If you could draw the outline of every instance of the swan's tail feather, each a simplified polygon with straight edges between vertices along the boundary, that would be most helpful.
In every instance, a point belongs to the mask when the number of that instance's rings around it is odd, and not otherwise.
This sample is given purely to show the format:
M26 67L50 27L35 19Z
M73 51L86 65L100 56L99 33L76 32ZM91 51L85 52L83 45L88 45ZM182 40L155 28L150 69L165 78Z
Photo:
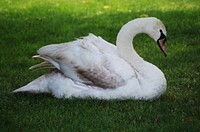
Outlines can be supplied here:
M38 93L48 93L48 81L45 75L42 76L38 78L26 85L13 91L13 93L23 92Z
M55 68L60 69L58 64L53 60L50 58L46 56L38 55L34 55L36 56L31 57L35 59L36 58L44 60L45 61L38 64L34 65L29 68L29 69L33 70L31 69L36 69L51 68Z
M35 65L34 65L29 68L30 70L37 69L50 68L55 68L52 64L46 61L43 62Z

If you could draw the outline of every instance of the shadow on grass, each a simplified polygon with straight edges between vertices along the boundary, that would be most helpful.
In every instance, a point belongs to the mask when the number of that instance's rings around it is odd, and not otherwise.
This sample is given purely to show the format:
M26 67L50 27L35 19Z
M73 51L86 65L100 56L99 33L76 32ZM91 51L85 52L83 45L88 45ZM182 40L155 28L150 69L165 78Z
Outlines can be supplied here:
M22 44L27 42L32 44L37 43L43 44L56 43L68 41L72 40L78 37L87 35L90 32L112 41L114 43L118 32L122 25L133 19L141 16L144 12L116 13L110 12L112 13L107 13L93 17L85 18L81 16L74 17L70 14L66 13L60 13L49 14L47 11L46 15L39 16L35 11L33 14L26 13L30 16L25 15L21 12L12 13L7 15L3 15L0 21L0 26L1 30L0 34L1 38L1 44L16 45ZM200 24L198 23L198 19L193 18L198 18L200 14L199 11L187 11L189 12L175 11L164 12L156 11L150 11L146 14L149 16L155 16L163 21L167 28L169 39L173 39L173 42L188 41L181 37L193 37L200 33L199 32Z

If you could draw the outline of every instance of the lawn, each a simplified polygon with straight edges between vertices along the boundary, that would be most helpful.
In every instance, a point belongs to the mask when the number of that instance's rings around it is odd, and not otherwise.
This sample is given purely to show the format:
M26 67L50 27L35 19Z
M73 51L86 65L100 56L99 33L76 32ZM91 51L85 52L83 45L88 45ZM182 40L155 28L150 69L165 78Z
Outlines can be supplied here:
M161 0L157 1L143 0L103 0L99 1L91 0L47 0L43 1L39 0L0 0L0 97L0 131L101 131L190 131L195 132L200 131L200 30L200 4L199 0ZM63 99L57 99L50 95L46 94L33 95L31 94L18 94L14 95L10 92L24 85L48 71L48 69L35 71L31 71L27 68L39 62L31 58L41 46L53 43L58 43L71 41L79 37L88 35L90 33L100 36L106 40L115 44L117 34L122 25L135 18L148 16L154 16L162 20L167 29L167 50L168 56L165 58L153 40L146 35L138 35L134 40L134 46L138 53L146 60L158 66L164 73L167 79L168 83L167 91L158 99L151 101L127 100L122 101L118 100L107 101L86 99L88 100L74 99L69 100Z

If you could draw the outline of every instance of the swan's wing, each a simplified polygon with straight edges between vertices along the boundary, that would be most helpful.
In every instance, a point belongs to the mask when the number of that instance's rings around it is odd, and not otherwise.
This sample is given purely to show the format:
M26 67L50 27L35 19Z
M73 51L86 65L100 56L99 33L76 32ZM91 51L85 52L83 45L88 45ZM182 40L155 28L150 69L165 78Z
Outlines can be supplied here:
M118 75L110 64L109 62L109 58L106 53L111 54L113 55L111 56L117 56L116 50L115 46L114 46L103 40L93 35L89 35L89 36L72 42L61 44L56 44L45 46L38 50L39 55L34 57L39 58L45 60L45 65L47 65L51 64L61 71L66 77L70 78L75 81L89 85L106 89L107 88L115 88L120 86L124 84L125 82L123 78L119 75ZM40 65L39 63L39 66L42 66L42 64Z

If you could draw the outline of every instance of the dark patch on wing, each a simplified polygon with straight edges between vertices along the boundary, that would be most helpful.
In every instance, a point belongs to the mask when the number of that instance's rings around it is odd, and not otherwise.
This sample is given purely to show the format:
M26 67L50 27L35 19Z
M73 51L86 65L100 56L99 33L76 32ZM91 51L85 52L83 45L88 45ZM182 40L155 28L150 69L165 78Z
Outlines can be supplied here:
M60 55L56 55L55 58L60 61L61 61L65 58L64 57Z
M121 86L124 85L125 81L118 75L110 72L110 71L103 67L100 68L102 69L97 69L99 68L85 70L81 69L77 69L77 73L82 80L86 81L86 83L85 84L94 86L99 87L105 89L113 89Z

